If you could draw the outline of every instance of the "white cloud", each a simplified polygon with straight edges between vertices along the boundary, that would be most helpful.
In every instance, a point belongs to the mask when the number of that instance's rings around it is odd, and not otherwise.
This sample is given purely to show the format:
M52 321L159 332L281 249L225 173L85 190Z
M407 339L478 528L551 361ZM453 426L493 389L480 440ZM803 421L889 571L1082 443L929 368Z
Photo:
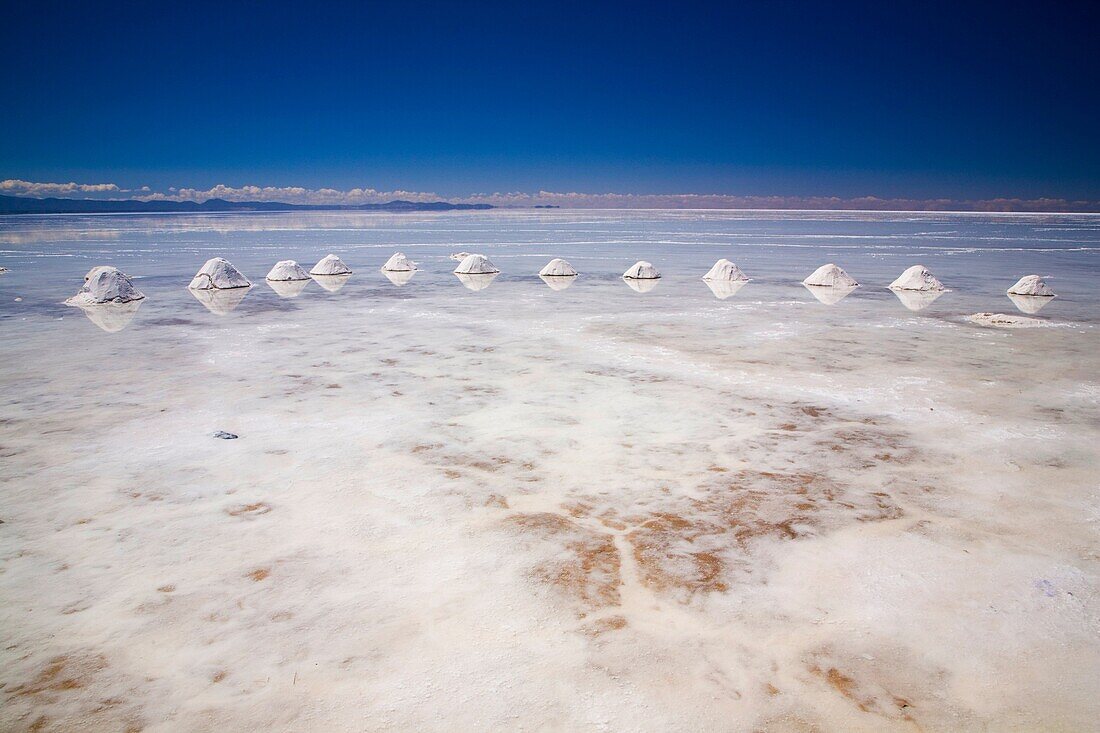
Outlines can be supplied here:
M201 202L215 198L238 202L269 201L297 204L350 206L404 200L416 202L449 201L455 203L481 203L504 207L557 206L564 208L750 209L879 210L940 211L961 210L996 212L1027 211L1100 211L1100 202L1046 198L1034 199L1002 198L978 200L881 198L870 196L849 198L814 196L737 196L718 194L653 194L554 192L549 191L480 193L456 198L443 197L435 193L402 190L382 191L367 187L357 187L344 190L332 188L282 187L247 185L238 187L221 184L205 189L172 186L160 192L144 185L132 191L113 184L39 183L15 179L0 181L0 194L36 197L59 196L74 198L103 198L108 194L126 193L144 201L186 201Z
M64 183L31 182L18 179L7 179L0 182L0 194L36 197L63 196L70 196L74 194L100 194L126 191L113 183L79 184L74 182Z

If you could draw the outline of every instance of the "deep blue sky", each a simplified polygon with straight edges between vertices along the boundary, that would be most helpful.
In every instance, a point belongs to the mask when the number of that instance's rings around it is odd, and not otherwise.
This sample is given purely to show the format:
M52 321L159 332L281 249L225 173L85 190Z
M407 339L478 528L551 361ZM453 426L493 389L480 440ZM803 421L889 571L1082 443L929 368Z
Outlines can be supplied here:
M1081 6L945 3L574 4L280 3L52 3L4 1L0 33L0 178L205 187L218 183L429 190L448 195L507 190L939 197L1047 196L1100 199L1100 16Z

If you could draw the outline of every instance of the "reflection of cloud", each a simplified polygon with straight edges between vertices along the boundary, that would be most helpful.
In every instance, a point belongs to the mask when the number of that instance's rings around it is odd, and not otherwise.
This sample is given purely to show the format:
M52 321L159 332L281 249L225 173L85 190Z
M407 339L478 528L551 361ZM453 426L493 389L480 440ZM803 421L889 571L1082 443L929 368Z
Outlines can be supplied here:
M498 271L493 273L479 273L475 274L459 273L454 273L466 288L473 291L479 291L488 287L499 274Z
M820 302L826 305L834 305L842 300L855 290L858 286L847 287L835 286L817 286L803 285Z
M1029 314L1033 314L1037 313L1050 302L1055 298L1048 296L1033 296L1019 295L1010 293L1006 296L1011 299L1015 306L1022 312Z
M217 315L225 315L236 309L250 291L252 287L241 287L228 289L208 289L204 290L188 289L191 294L211 312Z
M137 300L121 303L111 302L78 306L87 318L94 324L108 333L113 333L123 330L132 320L143 301Z
M905 307L912 311L920 311L932 304L932 303L946 292L942 290L916 291L918 290L899 290L891 290Z

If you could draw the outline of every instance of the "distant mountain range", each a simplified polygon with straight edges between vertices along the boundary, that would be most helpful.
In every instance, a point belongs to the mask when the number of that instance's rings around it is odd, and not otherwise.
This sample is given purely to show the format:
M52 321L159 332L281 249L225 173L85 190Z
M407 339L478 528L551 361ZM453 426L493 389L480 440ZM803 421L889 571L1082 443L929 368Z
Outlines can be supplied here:
M55 198L29 198L0 195L0 214L111 213L147 213L170 212L196 213L219 212L266 212L328 210L405 212L472 210L487 210L495 207L488 204L457 204L443 201L429 202L416 202L397 200L385 203L354 205L306 205L275 202L235 202L219 199L210 199L200 203L189 201L91 200Z

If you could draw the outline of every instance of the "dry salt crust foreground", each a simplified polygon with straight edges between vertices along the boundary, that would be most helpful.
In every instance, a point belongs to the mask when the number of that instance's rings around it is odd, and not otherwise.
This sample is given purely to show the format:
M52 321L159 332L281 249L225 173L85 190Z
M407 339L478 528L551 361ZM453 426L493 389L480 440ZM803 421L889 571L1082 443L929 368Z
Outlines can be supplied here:
M473 298L397 300L371 305L369 330L320 328L332 318L323 304L264 318L209 319L205 313L182 312L154 330L130 329L42 361L37 342L12 342L0 366L2 471L0 729L18 731L500 730L733 731L1088 730L1100 715L1094 682L1100 675L1096 460L1099 359L1090 341L1061 328L999 333L938 320L886 332L827 318L818 307L744 310L720 341L704 326L713 311L582 313L572 301L531 299L523 309L492 310ZM239 440L212 440L214 429L237 433Z

